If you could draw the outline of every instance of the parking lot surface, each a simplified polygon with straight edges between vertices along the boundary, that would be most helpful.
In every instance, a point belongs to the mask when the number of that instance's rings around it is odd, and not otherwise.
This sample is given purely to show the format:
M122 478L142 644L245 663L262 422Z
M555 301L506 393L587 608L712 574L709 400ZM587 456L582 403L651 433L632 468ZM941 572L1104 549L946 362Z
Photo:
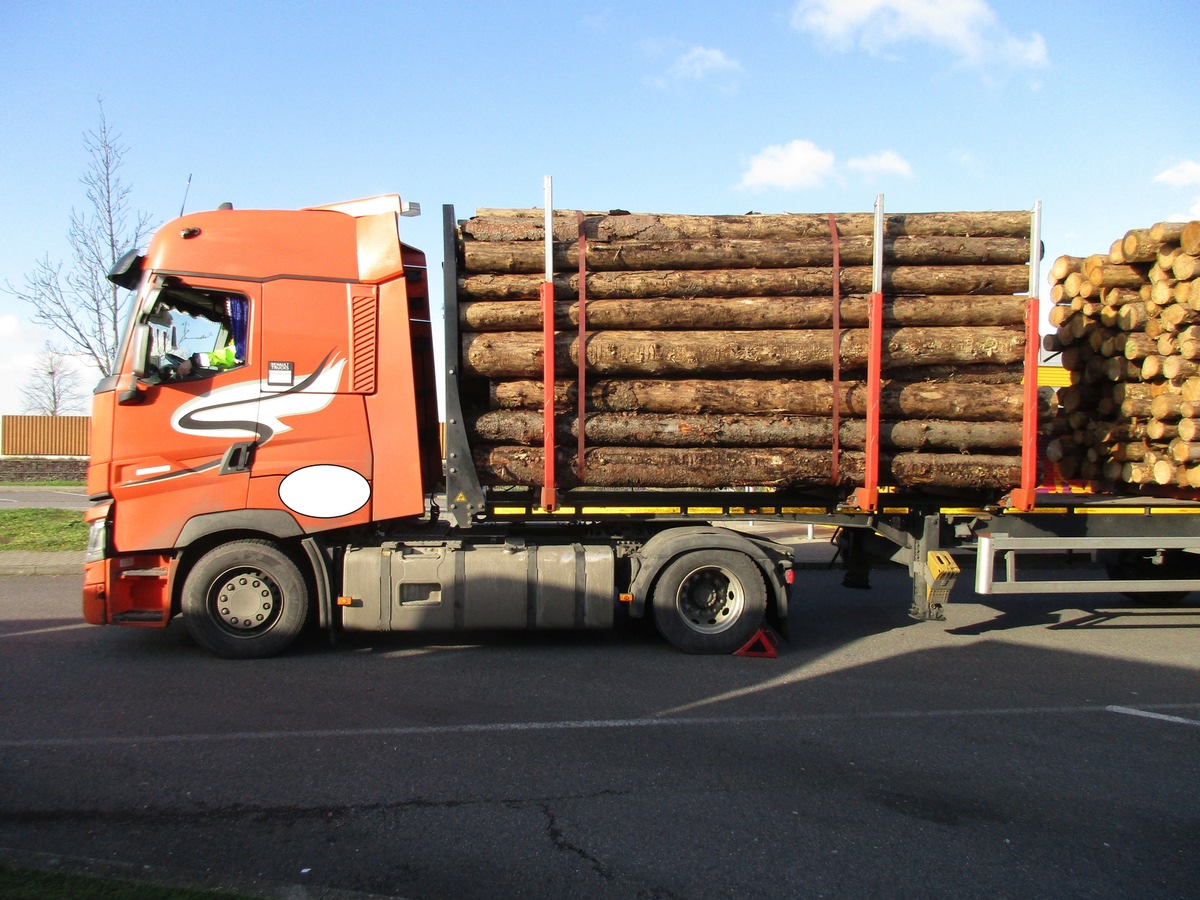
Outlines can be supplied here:
M45 487L37 486L22 486L6 485L0 487L0 509L23 508L57 508L84 511L91 505L82 486Z
M232 662L211 658L190 642L177 622L167 631L88 627L79 620L78 577L5 578L0 584L0 847L183 874L198 880L253 878L316 896L330 888L406 897L1174 896L1197 896L1200 874L1200 609L1136 607L1121 597L978 598L957 587L945 623L911 622L903 570L876 570L871 593L841 588L841 572L806 571L791 600L792 631L776 659L685 656L637 623L606 633L394 635L345 637L334 647L317 635L272 661ZM819 543L798 550L812 564L830 555Z

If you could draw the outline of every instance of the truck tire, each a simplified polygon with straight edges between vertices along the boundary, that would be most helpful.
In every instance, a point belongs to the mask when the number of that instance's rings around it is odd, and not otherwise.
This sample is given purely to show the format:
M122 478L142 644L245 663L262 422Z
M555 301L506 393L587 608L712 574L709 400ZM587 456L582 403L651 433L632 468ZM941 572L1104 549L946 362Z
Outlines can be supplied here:
M1176 550L1166 552L1164 560L1157 565L1154 560L1154 554L1130 550L1110 551L1103 559L1109 578L1114 580L1157 579L1170 577L1183 579L1195 577L1193 555ZM1150 591L1146 592L1123 592L1124 596L1142 605L1166 607L1180 606L1188 595L1188 591Z
M308 585L297 564L275 544L265 540L247 539L220 545L204 554L187 575L183 588L181 605L184 623L192 637L204 648L221 657L243 659L268 657L281 652L295 639L305 625L310 601Z
M765 617L766 591L763 576L755 562L743 553L729 550L698 550L682 554L665 567L657 579L652 598L654 620L659 631L672 645L685 652L699 654L726 654L735 652L747 643L761 627Z

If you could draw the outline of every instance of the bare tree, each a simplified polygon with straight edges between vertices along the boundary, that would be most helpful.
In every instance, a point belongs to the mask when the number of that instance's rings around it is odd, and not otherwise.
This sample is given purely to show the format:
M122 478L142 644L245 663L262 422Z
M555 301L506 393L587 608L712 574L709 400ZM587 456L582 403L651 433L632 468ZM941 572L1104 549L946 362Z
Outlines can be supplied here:
M84 397L79 385L79 375L69 355L59 347L47 342L39 354L28 378L22 387L25 411L37 415L57 416L78 413L82 409Z
M131 294L107 281L107 274L125 251L139 246L149 230L150 216L130 210L130 187L119 177L126 149L108 122L101 101L99 127L84 134L84 144L90 163L80 182L86 187L87 206L83 212L72 210L68 239L72 253L72 266L51 262L49 255L37 262L20 288L6 282L7 292L33 305L33 321L56 332L66 343L68 349L89 360L105 376L112 373L122 325Z

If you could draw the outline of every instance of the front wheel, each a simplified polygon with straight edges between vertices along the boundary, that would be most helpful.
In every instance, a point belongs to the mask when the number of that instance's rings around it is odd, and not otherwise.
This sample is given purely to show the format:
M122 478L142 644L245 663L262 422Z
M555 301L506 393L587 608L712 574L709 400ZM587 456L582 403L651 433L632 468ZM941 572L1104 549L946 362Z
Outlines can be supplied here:
M227 658L262 658L278 654L291 643L303 628L309 608L309 590L303 575L295 562L276 545L264 540L241 540L218 546L202 556L186 577L182 594L182 612L185 625L196 642L216 655Z
M659 576L652 598L655 623L659 631L671 644L688 653L722 654L735 652L747 643L764 623L766 605L766 588L762 574L755 562L744 553L726 550L687 552L670 563Z

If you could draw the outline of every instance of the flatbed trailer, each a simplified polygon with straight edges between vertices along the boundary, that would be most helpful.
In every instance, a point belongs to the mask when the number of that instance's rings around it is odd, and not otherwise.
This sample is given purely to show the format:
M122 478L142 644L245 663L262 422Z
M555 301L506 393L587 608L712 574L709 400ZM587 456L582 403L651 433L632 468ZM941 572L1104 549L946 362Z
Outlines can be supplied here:
M462 528L474 520L524 522L543 520L611 522L630 519L655 523L703 521L716 526L756 520L837 528L841 535L845 565L857 571L847 582L865 586L870 557L906 566L912 581L912 616L939 621L960 568L955 560L970 559L975 571L974 589L979 595L1071 592L1176 593L1200 590L1200 502L1187 492L1167 491L1166 496L1097 494L1097 485L1042 486L1038 409L1040 203L1033 207L1027 331L1021 484L1001 498L982 492L961 492L950 498L879 490L874 479L849 495L830 489L797 492L605 491L578 489L555 497L556 509L546 510L547 493L530 488L484 492L471 462L472 448L459 389L457 356L459 346L454 208L443 207L445 331L447 401L446 468L449 518ZM1019 576L1018 557L1048 553L1094 556L1104 577L1061 581L1022 581ZM876 202L876 247L881 246L882 196ZM874 264L878 298L882 264L877 254ZM871 327L878 341L881 317ZM635 597L633 614L642 613Z
M612 523L623 521L687 524L698 522L742 531L757 522L770 524L769 533L787 525L820 527L839 548L844 567L854 571L847 581L851 586L867 587L866 571L873 564L900 564L908 570L912 585L910 615L921 620L944 620L948 594L963 569L970 569L972 588L977 595L1075 593L1116 593L1178 597L1200 589L1200 502L1186 499L1107 494L1041 494L1032 509L1016 511L997 506L954 507L930 505L930 497L888 497L878 513L865 514L811 495L785 496L756 493L655 492L651 506L645 494L627 498L599 492L572 492L564 506L551 513L539 508L535 492L508 492L490 502L486 519L495 522L541 521ZM1068 557L1081 578L1047 580L1023 578L1021 560L1052 555ZM803 596L802 576L796 572L794 592Z

